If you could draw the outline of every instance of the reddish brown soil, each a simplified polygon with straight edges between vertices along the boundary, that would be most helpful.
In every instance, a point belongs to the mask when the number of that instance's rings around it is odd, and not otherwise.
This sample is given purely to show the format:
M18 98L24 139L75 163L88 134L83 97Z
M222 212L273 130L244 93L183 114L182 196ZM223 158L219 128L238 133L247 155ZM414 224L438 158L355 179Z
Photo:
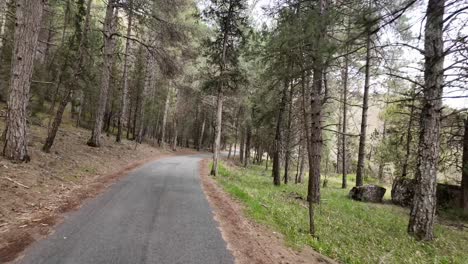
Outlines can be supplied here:
M200 172L203 188L211 206L214 210L215 218L219 225L223 238L228 243L228 248L234 256L237 264L252 264L257 263L272 264L276 263L281 264L289 264L307 263L311 264L322 263L337 263L324 256L323 256L309 248L304 248L302 251L298 252L286 247L283 239L280 234L272 231L261 225L256 223L244 216L244 207L229 195L218 185L214 179L209 176L208 160L203 160L200 167Z

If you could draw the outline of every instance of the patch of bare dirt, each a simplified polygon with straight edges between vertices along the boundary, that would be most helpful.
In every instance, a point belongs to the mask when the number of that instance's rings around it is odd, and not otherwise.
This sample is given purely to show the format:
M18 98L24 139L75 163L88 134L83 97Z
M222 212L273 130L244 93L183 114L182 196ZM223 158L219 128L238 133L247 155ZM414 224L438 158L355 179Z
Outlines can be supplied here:
M90 148L86 144L90 131L65 124L58 134L53 148L50 154L43 153L40 149L46 136L46 128L39 126L31 126L29 155L33 158L30 163L14 164L0 156L0 263L14 260L28 245L52 232L54 226L62 220L62 214L78 208L85 199L94 197L132 170L150 161L174 154L174 153L157 149L147 144L142 144L135 147L135 142L125 141L120 144L116 144L113 137L104 137L102 148ZM176 154L192 154L192 150L181 150ZM0 132L3 125L0 121Z
M311 264L326 263L336 263L336 262L316 252L309 248L305 248L299 252L285 246L284 240L280 234L273 232L265 227L252 221L244 216L244 206L234 199L219 186L214 179L209 176L208 160L202 160L200 167L200 172L203 189L213 210L215 215L215 219L219 224L222 235L234 257L237 264L275 264L286 264L307 263Z

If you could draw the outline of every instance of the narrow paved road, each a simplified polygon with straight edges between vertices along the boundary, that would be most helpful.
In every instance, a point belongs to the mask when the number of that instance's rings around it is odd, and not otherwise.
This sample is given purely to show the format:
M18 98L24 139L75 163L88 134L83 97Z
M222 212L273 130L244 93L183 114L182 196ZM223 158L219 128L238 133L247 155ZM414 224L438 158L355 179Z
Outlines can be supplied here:
M147 263L168 264L186 263L201 264L215 264L233 263L233 259L224 242L213 218L212 212L199 183L199 162L204 155L165 158L146 165L132 172L129 176L117 183L97 198L88 202L79 210L69 215L65 220L48 239L38 242L26 251L25 257L19 261L26 264L34 263L61 264L77 263L82 264L114 263L131 264Z

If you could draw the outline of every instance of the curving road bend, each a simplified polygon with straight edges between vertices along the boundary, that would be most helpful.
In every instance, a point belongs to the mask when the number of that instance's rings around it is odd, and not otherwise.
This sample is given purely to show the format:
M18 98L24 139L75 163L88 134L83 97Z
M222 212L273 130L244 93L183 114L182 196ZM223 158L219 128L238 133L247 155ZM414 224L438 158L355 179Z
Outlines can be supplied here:
M19 263L28 264L79 264L119 263L126 264L153 263L166 264L223 264L234 263L233 257L226 247L204 194L199 181L199 161L207 155L195 155L166 158L150 163L133 171L125 178L111 187L103 194L88 202L79 210L68 215L63 224L58 227L55 233L29 248Z

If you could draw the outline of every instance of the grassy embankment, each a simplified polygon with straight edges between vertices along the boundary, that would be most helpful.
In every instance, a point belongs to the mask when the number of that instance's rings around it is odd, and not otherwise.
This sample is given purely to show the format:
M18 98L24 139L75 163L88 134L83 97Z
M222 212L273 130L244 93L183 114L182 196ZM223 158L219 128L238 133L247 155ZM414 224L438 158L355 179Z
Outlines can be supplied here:
M408 210L388 203L380 204L374 204L353 201L347 197L349 189L341 189L340 177L328 177L328 187L322 189L322 201L316 210L316 220L317 238L313 238L307 233L308 227L308 211L306 202L302 199L306 197L306 184L292 184L273 187L270 171L265 171L264 167L252 166L247 169L227 165L223 163L220 169L220 175L217 179L225 190L245 204L247 215L256 221L262 223L283 234L288 245L298 249L307 245L312 247L318 252L345 263L468 263L468 251L466 245L468 241L468 233L466 229L462 230L455 227L437 224L435 232L437 238L433 243L427 243L417 242L406 233L406 229L408 221ZM387 188L386 199L391 195ZM348 181L353 184L353 175Z

